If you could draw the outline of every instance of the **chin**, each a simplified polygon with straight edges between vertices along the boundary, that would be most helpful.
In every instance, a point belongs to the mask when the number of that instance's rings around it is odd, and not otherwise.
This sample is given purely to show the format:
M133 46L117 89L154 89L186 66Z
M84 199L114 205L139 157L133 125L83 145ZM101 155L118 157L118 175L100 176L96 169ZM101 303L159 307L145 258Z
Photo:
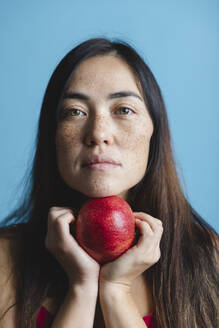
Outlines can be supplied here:
M124 199L126 199L128 192L128 188L124 186L124 189L121 189L121 183L119 187L117 182L115 185L112 182L108 181L102 181L102 183L99 182L101 181L92 181L92 183L83 184L79 182L78 180L76 184L75 181L73 183L69 183L69 180L65 179L66 180L63 179L66 184L71 188L79 192L86 197L91 198L102 198L116 195Z
M117 194L114 192L105 191L101 190L103 191L89 191L91 192L85 191L87 192L79 191L82 193L86 196L90 198L102 198L115 195Z
M100 198L117 195L118 196L122 198L124 198L123 195L127 193L123 191L123 190L115 188L111 188L108 186L104 188L104 185L103 185L99 188L87 188L83 190L83 189L77 190L86 196L90 198Z

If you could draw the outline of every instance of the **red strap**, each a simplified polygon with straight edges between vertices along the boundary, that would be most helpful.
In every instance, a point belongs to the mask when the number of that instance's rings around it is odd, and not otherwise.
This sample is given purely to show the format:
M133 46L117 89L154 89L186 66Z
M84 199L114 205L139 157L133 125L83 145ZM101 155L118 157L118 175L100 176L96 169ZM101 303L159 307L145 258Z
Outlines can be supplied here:
M143 317L143 319L146 324L148 328L158 328L156 321L154 317L154 313L153 312L149 314L148 315Z
M38 314L37 324L37 328L43 328L44 326L48 321L51 316L51 314L47 311L45 307L42 306L40 309L39 313Z

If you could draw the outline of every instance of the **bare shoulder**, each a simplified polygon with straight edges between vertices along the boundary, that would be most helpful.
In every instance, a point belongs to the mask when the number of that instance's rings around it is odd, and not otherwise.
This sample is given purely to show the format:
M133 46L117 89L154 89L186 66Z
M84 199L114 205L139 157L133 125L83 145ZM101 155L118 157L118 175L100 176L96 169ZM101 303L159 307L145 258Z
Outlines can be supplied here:
M16 242L16 238L10 235L1 233L0 238L0 291L1 289L0 298L0 312L2 317L6 310L10 308L15 302L16 297L15 296L16 289L15 274L15 254L16 254L15 250L17 247ZM15 327L14 323L15 317L15 309L13 306L7 313L3 320L3 326L11 327Z
M0 298L0 314L4 313L9 307L15 303L16 295L16 284L17 286L16 277L16 266L18 254L19 244L19 235L22 228L11 229L3 231L2 229L0 232L0 291L1 289ZM58 308L57 302L52 298L47 297L44 301L42 305L53 315L57 312ZM15 314L15 308L13 307L8 313L5 319L8 325L8 320L12 320Z
M19 233L18 229L8 228L9 229L4 229L5 231L2 230L0 234L0 274L2 274L9 269L11 270L16 261L16 257L19 246L18 244L19 242L19 238L18 237Z
M14 264L15 258L16 243L16 239L11 238L7 236L0 236L0 281L1 283L5 282L5 279L8 274L12 269Z

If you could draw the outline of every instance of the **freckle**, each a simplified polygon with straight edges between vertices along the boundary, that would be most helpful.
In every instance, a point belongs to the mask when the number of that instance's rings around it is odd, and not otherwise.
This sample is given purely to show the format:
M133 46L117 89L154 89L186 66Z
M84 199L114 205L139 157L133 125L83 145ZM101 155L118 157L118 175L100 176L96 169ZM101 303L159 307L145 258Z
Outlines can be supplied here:
M68 149L74 142L74 137L76 132L74 128L74 131L71 126L65 125L61 125L57 130L56 138L56 142L57 148L64 148Z
M73 134L72 129L73 128L68 127L64 129L63 133L63 137L68 137L66 138L72 137Z

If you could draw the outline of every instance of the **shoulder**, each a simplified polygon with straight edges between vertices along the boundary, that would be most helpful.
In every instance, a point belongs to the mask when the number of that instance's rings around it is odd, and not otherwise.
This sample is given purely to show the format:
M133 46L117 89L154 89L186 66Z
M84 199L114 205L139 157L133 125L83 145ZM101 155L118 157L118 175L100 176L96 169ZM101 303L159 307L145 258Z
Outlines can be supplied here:
M1 274L6 271L10 268L11 269L16 262L16 258L17 252L19 248L19 239L18 237L19 233L19 229L16 227L5 227L0 229L0 274Z
M5 235L0 235L0 274L7 268L12 264L14 258L13 249L16 249L16 239L9 237L11 236Z
M4 267L9 266L16 263L16 258L17 252L19 248L19 234L21 229L15 226L11 226L13 227L5 227L0 229L0 268Z
M11 294L12 290L15 290L16 269L19 251L19 235L22 227L14 226L9 227L4 227L0 229L0 286L1 290L6 292L1 292L0 297L1 302L2 300L2 295Z
M15 242L15 240L14 240L8 236L4 235L0 235L0 291L1 289L0 298L0 311L1 313L5 311L9 306L15 303L15 295L16 289L15 274L16 270L15 269L15 263L13 251L16 247Z
M16 265L18 257L19 245L19 240L20 234L22 230L22 226L18 225L20 226L8 227L0 229L0 287L1 291L0 298L0 312L4 311L9 306L14 303L16 291L16 274L15 276L16 269ZM47 297L41 305L52 315L56 313L58 309L57 301L52 298Z

